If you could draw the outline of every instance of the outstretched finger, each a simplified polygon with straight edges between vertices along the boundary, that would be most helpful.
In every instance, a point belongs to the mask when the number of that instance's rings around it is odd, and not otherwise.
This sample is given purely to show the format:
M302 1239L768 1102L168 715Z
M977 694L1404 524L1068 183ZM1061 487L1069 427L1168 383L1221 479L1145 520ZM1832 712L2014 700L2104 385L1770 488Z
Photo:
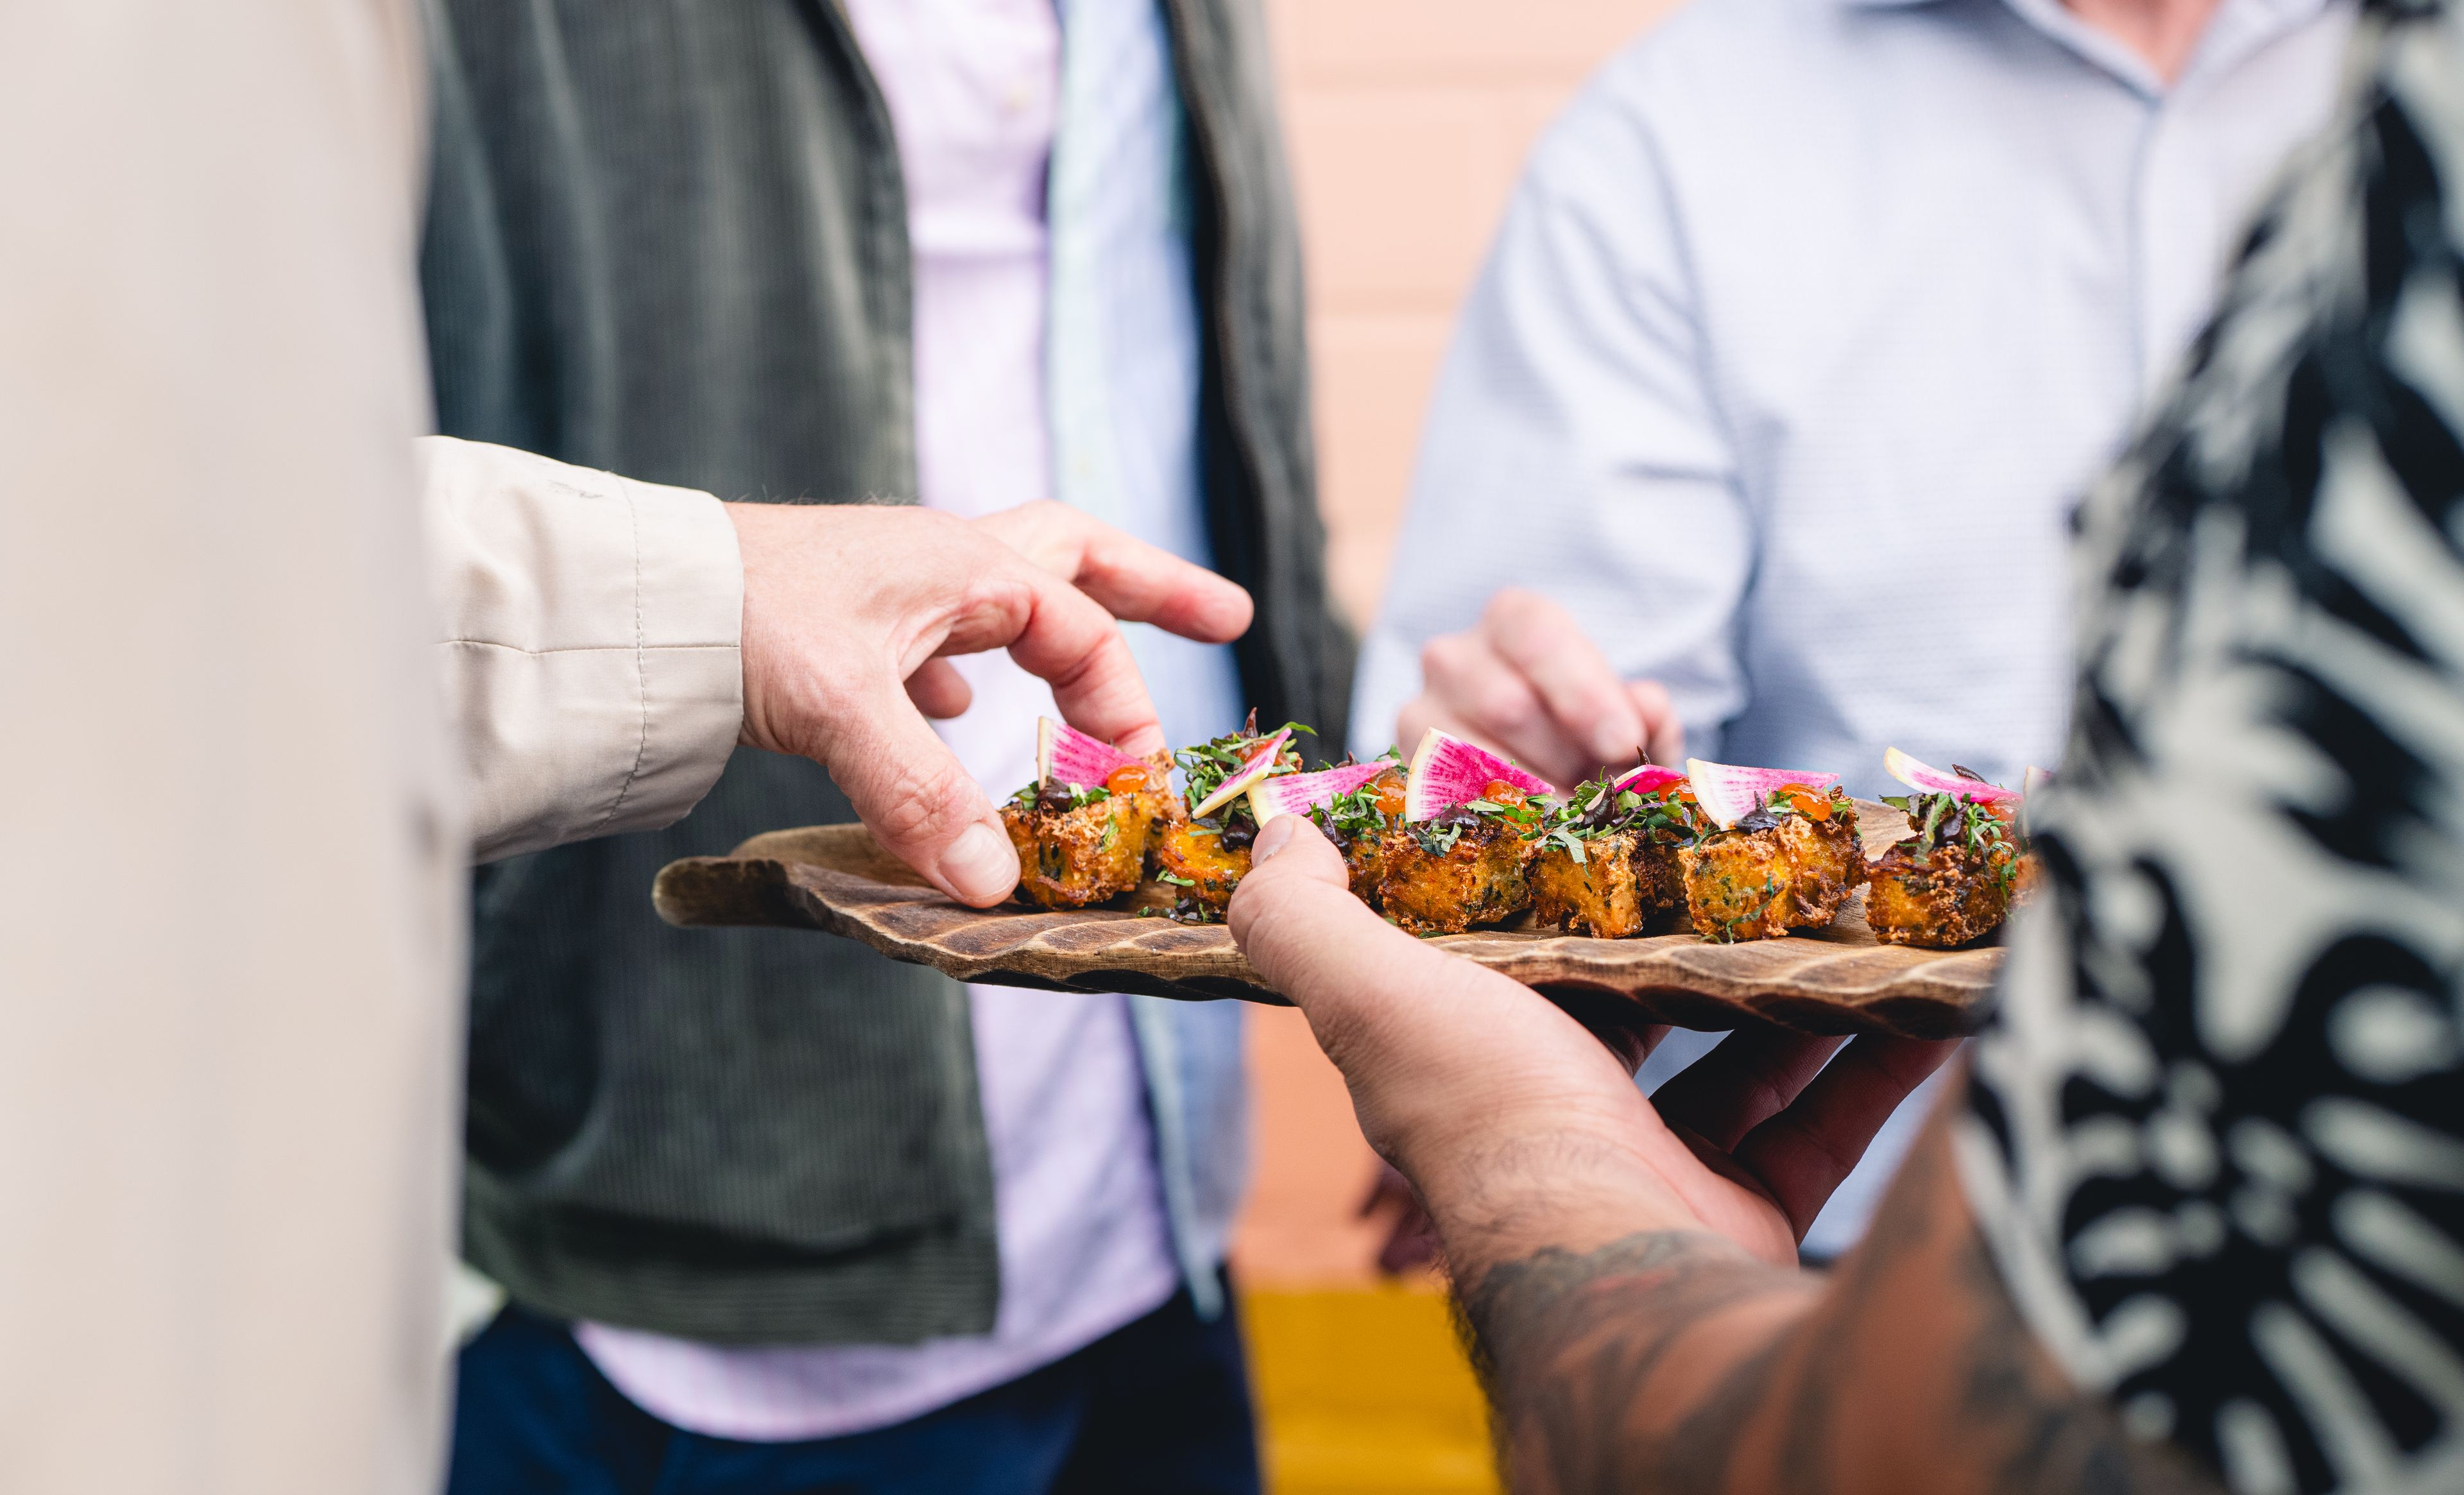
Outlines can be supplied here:
M935 657L927 660L909 675L905 683L908 695L926 717L947 720L962 715L972 703L972 689L948 659Z
M1869 1034L1855 1040L1785 1109L1756 1127L1731 1152L1736 1162L1758 1179L1787 1214L1800 1241L1837 1187L1856 1166L1876 1134L1903 1101L1960 1047L1960 1040L1929 1041Z
M1495 750L1563 786L1578 782L1595 762L1589 745L1567 736L1529 680L1497 651L1481 629L1431 638L1420 653L1425 691L1404 706L1397 722L1397 739L1408 745L1429 727L1436 727Z
M1060 504L1046 500L997 513L977 521L977 526L1083 592L1117 618L1153 624L1170 632L1207 643L1226 643L1245 633L1254 611L1247 590L1215 573Z
M1683 727L1669 692L1661 683L1651 680L1637 680L1626 683L1627 694L1644 722L1646 733L1644 745L1651 761L1662 765L1681 765L1685 759L1686 746Z
M1512 587L1492 598L1482 625L1496 651L1528 681L1559 731L1597 764L1618 764L1630 759L1646 744L1651 726L1640 715L1623 681L1566 608L1536 593Z
M1020 871L1016 850L986 796L922 717L900 681L887 670L848 689L817 755L877 842L957 901L981 908L998 902L1015 890Z
M1814 1036L1773 1026L1733 1031L1713 1049L1662 1085L1652 1096L1653 1106L1671 1126L1683 1126L1721 1150L1732 1149L1750 1130L1793 1103L1846 1039L1838 1036Z
M1071 725L1137 757L1161 750L1167 743L1137 665L1112 615L1080 590L987 535L979 534L981 551L968 560L979 579L935 651L946 655L1004 647L1021 667L1049 683L1061 716Z

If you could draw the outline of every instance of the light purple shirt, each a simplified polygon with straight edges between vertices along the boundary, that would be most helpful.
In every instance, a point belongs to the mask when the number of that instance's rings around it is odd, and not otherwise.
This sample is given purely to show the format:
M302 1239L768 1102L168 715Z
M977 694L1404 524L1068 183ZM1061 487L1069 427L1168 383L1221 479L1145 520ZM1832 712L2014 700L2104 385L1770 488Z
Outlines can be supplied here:
M1124 998L969 987L983 1111L995 1174L1001 1292L993 1334L911 1346L723 1348L588 1323L575 1330L587 1354L627 1397L669 1423L712 1436L772 1441L843 1436L905 1420L1043 1367L1162 1305L1182 1279L1166 1216L1139 1054ZM972 517L1053 495L1053 411L1047 409L1047 177L1061 109L1061 33L1052 0L846 0L847 13L892 115L909 198L920 498L930 507ZM972 710L941 730L971 773L997 796L1033 777L1033 720L1053 709L1047 689L999 654L956 661L977 694ZM1230 667L1219 650L1168 664L1146 656L1180 642L1133 637L1176 741L1220 730L1233 708ZM1137 531L1197 526L1194 473L1184 490L1133 479L1120 488L1146 512L1100 515ZM1106 0L1106 26L1153 24L1148 0ZM1113 94L1170 89L1158 61L1155 77L1112 77ZM1146 320L1148 346L1170 345L1170 317ZM1183 361L1195 409L1195 332Z

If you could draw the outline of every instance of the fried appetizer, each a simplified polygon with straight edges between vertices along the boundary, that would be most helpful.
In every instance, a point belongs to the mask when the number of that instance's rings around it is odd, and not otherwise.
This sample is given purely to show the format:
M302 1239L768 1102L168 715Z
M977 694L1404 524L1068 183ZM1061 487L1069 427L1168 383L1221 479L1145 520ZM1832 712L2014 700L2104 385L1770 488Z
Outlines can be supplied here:
M1345 858L1351 891L1373 909L1378 909L1377 887L1390 839L1400 836L1405 805L1406 772L1399 762L1394 761L1391 755L1373 766L1377 770L1365 781L1332 798L1328 803L1308 812Z
M1867 923L1881 942L1947 949L1985 937L2002 923L2011 906L2019 869L2016 837L2004 807L1963 801L1948 792L1884 800L1904 810L1915 834L1891 846L1868 869Z
M1181 890L1173 916L1192 923L1218 919L1251 863L1251 846L1259 825L1246 792L1273 776L1298 772L1301 756L1289 744L1298 724L1289 724L1268 737L1257 737L1254 711L1243 730L1175 754L1184 775L1184 793L1159 827L1155 846L1158 879Z
M1168 788L1168 771L1160 764L1131 760L1111 769L1100 784L1069 783L1048 777L1017 792L1000 812L1021 862L1020 898L1046 908L1081 908L1115 897L1139 886L1155 823L1178 809Z
M1947 949L1983 938L2000 925L2012 905L2023 872L2016 818L2022 797L1958 764L1946 775L1893 748L1885 756L1886 770L1916 792L1882 801L1906 813L1913 835L1891 846L1869 868L1868 925L1882 942Z
M1529 822L1510 813L1525 808L1526 798L1518 787L1500 781L1491 785L1482 800L1454 806L1427 820L1404 823L1381 852L1375 888L1377 907L1399 927L1418 934L1463 933L1474 925L1503 921L1529 905L1524 831Z
M1546 808L1534 796L1551 792L1545 782L1503 758L1433 729L1423 739L1408 771L1385 770L1320 813L1322 824L1345 853L1353 892L1400 927L1419 934L1462 933L1474 925L1498 922L1522 911L1529 901L1525 870L1529 840L1541 829Z
M1683 775L1651 764L1618 778L1596 780L1578 788L1550 819L1526 866L1533 914L1539 924L1611 939L1639 935L1654 913L1680 906L1684 897L1678 852L1695 840L1704 825Z
M1686 765L1699 805L1712 825L1692 845L1680 849L1679 857L1689 919L1699 935L1715 943L1783 936L1793 929L1825 927L1865 874L1854 802L1837 784L1837 776L1740 768L1692 759Z

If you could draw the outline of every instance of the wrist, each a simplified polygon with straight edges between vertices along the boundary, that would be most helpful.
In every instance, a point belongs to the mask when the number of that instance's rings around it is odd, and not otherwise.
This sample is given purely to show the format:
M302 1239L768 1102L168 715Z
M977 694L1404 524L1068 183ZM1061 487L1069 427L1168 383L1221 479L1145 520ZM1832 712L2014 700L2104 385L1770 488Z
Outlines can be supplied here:
M1467 1133L1459 1138L1429 1136L1398 1156L1398 1166L1411 1177L1446 1245L1448 1261L1459 1276L1469 1276L1490 1264L1549 1249L1586 1251L1640 1232L1711 1233L1697 1214L1626 1136L1561 1121L1551 1125L1535 1124Z

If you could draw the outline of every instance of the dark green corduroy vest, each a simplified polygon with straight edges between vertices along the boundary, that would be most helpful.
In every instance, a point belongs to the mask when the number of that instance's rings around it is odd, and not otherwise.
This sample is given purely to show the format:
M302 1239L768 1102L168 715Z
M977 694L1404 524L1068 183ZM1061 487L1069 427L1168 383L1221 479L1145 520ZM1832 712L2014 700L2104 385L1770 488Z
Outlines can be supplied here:
M825 936L768 931L671 931L650 912L649 881L669 859L723 852L756 831L852 818L844 799L813 764L743 751L693 814L667 831L573 846L484 868L475 881L465 1254L520 1301L544 1311L721 1342L893 1342L989 1330L999 1297L991 1182L963 992L943 978ZM422 268L440 430L737 499L798 502L908 501L914 487L904 199L887 114L838 11L824 0L429 0L436 143ZM1251 0L1168 0L1199 177L1196 242L1205 324L1203 438L1210 524L1220 568L1258 594L1261 625L1237 648L1245 690L1269 719L1309 718L1341 742L1351 647L1327 608L1309 434L1298 255L1261 23Z

